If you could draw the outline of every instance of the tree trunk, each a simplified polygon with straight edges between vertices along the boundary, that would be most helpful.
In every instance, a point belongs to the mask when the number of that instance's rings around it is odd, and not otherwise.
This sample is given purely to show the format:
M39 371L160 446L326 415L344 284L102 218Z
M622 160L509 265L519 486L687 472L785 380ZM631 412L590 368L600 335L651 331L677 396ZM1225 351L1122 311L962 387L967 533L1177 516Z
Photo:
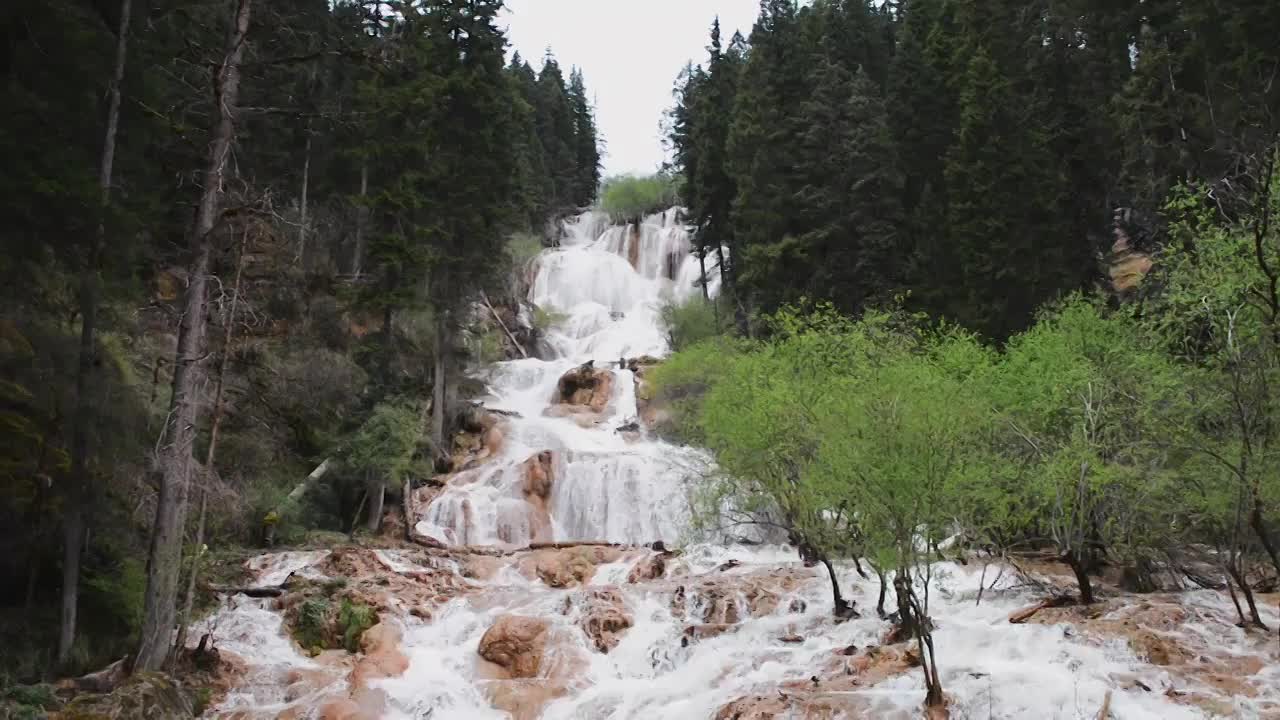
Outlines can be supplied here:
M238 99L240 63L249 26L252 0L238 0L225 54L215 73L213 107L217 109L203 187L189 239L192 255L175 359L170 407L156 457L156 471L160 476L160 489L148 556L144 614L139 648L134 660L134 670L159 671L172 644L181 556L181 546L199 414L202 358L208 329L205 308L212 240L235 128L233 112Z
M360 194L361 202L357 210L355 237L355 245L352 269L353 278L359 279L362 271L362 265L365 253L365 227L367 220L367 209L364 204L367 197L368 187L368 160L362 158L360 176Z
M1273 566L1278 575L1280 575L1280 555L1265 525L1263 513L1263 501L1258 487L1255 486L1252 491L1252 505L1250 515L1250 526L1259 539Z
M1080 558L1080 551L1074 549L1067 552L1067 561L1073 572L1078 583L1080 599L1081 604L1089 605L1096 602L1091 583L1084 561Z
M200 562L203 556L204 541L207 513L207 489L201 488L199 496L199 506L196 538L191 560L190 569L181 612L178 623L177 634L169 662L170 667L174 666L179 658L186 644L187 630L194 604L194 594L199 572Z
M69 661L76 634L81 553L84 542L85 502L90 484L88 475L89 427L92 421L91 405L88 397L95 360L95 339L98 303L97 276L101 250L105 243L105 214L110 203L116 140L118 132L121 91L127 55L127 46L132 0L121 0L115 62L109 94L108 110L99 170L100 214L95 234L92 238L80 276L79 299L82 323L76 384L76 408L72 427L71 475L65 513L60 627L57 660L61 667Z
M444 443L446 391L446 380L447 376L445 363L446 323L443 312L437 311L433 357L434 371L431 428L431 439L438 457L444 457L447 453Z
M311 124L309 120L306 127L306 137L304 149L304 162L302 182L300 194L299 243L297 262L300 267L305 267L304 263L308 231L308 198L309 180L312 149L312 141Z
M1261 618L1252 590L1247 581L1246 574L1240 567L1240 558L1238 554L1233 560L1229 562L1226 569L1228 574L1244 596L1249 610L1249 620L1248 625L1267 631L1267 627ZM1238 600L1236 609L1239 610Z
M219 361L213 407L209 442L204 465L205 473L213 473L220 426L224 413L224 402L225 379L229 361L234 349L234 331L242 278L242 274L247 238L247 232L239 246L231 301L224 321L225 325L222 355ZM204 540L206 527L208 490L202 479L199 495L199 508L196 537L190 565L190 569L170 665L176 662L185 646L187 630L194 604L194 594L204 549Z
M406 478L403 483L402 511L403 511L405 527L405 539L409 541L413 541L415 519L414 517L415 513L412 494L413 488L411 479Z
M878 567L874 567L879 581L879 587L877 605L877 614L882 619L887 617L884 606L887 590L887 580L884 572Z
M376 535L379 530L384 510L385 494L385 484L379 480L374 488L370 489L370 496L369 510L366 521L366 529L372 534Z
M831 563L823 553L819 559L826 569L828 573L831 585L833 598L833 613L836 618L841 619L846 619L859 616L853 609L851 604L842 597L837 576Z

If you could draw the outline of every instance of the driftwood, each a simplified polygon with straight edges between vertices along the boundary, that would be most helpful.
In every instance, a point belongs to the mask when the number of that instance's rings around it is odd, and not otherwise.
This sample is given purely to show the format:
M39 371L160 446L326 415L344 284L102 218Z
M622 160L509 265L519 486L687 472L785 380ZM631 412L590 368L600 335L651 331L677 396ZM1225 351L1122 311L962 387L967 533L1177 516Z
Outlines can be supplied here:
M529 355L500 317L493 305L490 302L485 292L481 291L481 298L483 302L489 310L494 319L520 353L522 357L527 359Z
M1029 620L1040 611L1047 608L1063 607L1072 604L1076 601L1071 596L1061 595L1057 595L1041 601L1031 606L1015 612L1008 617L1011 624L1023 624Z

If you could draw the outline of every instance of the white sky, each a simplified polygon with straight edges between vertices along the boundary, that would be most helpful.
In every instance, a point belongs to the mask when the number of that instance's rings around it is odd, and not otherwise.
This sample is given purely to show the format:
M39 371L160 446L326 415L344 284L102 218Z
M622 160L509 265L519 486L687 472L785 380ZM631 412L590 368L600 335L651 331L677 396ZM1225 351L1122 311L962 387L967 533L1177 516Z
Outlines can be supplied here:
M589 92L595 97L597 123L605 141L604 176L626 173L648 174L656 170L664 158L659 126L664 111L672 105L672 86L687 61L705 64L711 22L719 14L725 44L736 28L747 36L758 12L759 0L508 0L505 17L512 46L537 69L548 46L568 75L569 65L582 67Z

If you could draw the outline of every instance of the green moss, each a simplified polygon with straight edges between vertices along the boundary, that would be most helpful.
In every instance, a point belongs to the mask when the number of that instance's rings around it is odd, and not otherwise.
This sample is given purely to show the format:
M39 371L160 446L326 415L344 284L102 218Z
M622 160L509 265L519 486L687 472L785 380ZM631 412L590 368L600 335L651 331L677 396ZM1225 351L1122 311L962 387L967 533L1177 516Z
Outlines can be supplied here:
M339 613L339 621L342 631L344 648L350 652L357 652L359 648L359 641L364 632L377 623L377 616L372 607L352 602L348 599L343 599Z
M323 650L327 644L329 617L331 606L329 600L324 598L312 597L303 602L299 609L298 617L293 628L293 637L303 649L310 651Z

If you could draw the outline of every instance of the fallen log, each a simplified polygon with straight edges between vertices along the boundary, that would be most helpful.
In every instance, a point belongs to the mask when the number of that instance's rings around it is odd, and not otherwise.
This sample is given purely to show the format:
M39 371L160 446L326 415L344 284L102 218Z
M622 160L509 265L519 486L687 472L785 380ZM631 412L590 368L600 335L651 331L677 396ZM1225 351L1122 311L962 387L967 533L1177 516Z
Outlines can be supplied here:
M504 332L508 338L520 353L522 357L527 359L529 356L524 347L518 341L504 322L488 299L487 294L482 291L481 294L482 301L489 310L494 319Z
M250 587L226 586L209 586L209 590L217 594L233 595L240 594L253 598L273 598L282 596L286 591L286 587L282 585L280 586Z
M602 547L622 549L632 549L636 546L618 543L613 543L602 541L575 541L571 542L547 542L531 543L526 549L510 551L513 553L521 552L526 550L530 551L551 549L558 550L568 549L580 547Z
M1022 624L1026 622L1043 609L1061 607L1073 604L1076 601L1071 596L1059 595L1041 601L1031 606L1015 612L1008 617L1011 624Z

